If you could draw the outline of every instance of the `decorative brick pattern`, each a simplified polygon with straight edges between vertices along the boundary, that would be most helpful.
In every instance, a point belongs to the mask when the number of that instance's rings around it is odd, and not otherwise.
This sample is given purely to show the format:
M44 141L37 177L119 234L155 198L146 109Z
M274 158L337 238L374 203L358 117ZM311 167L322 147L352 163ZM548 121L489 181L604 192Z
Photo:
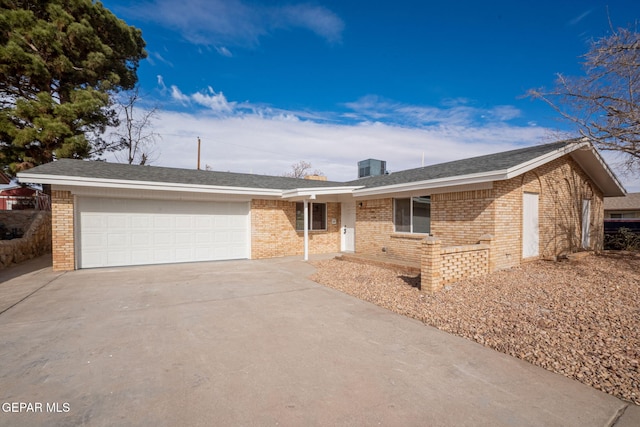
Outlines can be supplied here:
M470 278L488 274L489 256L489 246L480 244L474 245L455 246L442 248L441 255L442 285L460 280L464 278Z
M52 249L53 271L67 271L75 269L74 227L74 200L72 194L68 191L52 190L51 200L52 206Z
M489 273L491 241L491 236L486 236L483 243L474 245L441 247L442 241L434 237L429 237L422 242L421 281L422 289L433 292L437 291L446 284L466 278L478 277Z
M251 204L251 258L256 259L300 255L304 254L304 232L295 230L296 222L296 203L279 200L253 200ZM309 231L309 254L340 252L340 203L327 203L327 231ZM333 219L337 220L333 225Z

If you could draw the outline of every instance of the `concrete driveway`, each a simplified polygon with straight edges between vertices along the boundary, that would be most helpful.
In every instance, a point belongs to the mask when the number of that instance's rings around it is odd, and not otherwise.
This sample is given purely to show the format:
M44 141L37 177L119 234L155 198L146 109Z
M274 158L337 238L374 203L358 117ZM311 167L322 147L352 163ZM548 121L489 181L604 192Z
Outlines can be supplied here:
M306 279L314 267L293 258L261 261L242 261L102 269L53 274L45 257L0 274L0 425L144 425L299 426L303 425L404 426L583 426L636 425L640 420L638 408L579 383L319 285Z

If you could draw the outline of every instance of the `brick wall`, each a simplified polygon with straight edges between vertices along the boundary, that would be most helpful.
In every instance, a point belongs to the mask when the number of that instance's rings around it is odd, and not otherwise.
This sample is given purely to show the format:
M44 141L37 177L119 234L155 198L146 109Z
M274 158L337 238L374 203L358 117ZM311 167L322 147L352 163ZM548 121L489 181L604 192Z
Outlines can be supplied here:
M541 257L555 257L579 250L581 245L582 215L582 199L591 199L590 238L590 249L602 250L604 209L602 194L577 164L567 155L546 164L521 176L509 180L493 182L493 189L434 194L431 198L431 234L441 240L444 246L477 244L482 235L489 234L493 236L491 260L492 269L506 269L522 263L523 203L523 193L528 192L539 194L539 252ZM406 235L394 233L393 218L393 198L363 201L357 208L356 241L356 252L377 255L386 254L392 258L416 259L415 254L421 252L420 246L423 235Z
M355 244L356 252L366 254L383 255L382 249L389 247L391 236L394 232L393 217L393 199L390 198L370 200L356 202L356 213Z
M53 271L63 271L74 270L75 266L74 237L74 208L73 197L69 191L52 190L51 200L52 216L52 249Z
M492 237L485 234L480 244L442 247L442 241L434 237L429 237L422 242L421 249L421 288L427 291L436 291L446 284L466 278L476 277L488 274L490 270L490 256L492 248Z
M552 258L581 250L582 217L582 203L585 198L591 201L590 224L590 249L601 250L603 235L603 199L602 194L579 166L568 156L564 156L525 174L507 181L495 182L494 187L496 218L496 226L494 231L497 259L497 268L507 268L519 264L522 260L522 200L524 191L539 194L539 252L541 257Z
M421 257L421 248L422 242L427 236L423 234L394 234L390 236L387 248L387 253L389 257L413 262L419 265Z
M442 240L443 244L447 246L477 243L478 238L482 235L488 233L493 233L495 213L493 190L481 190L436 194L431 197L431 234Z
M251 258L257 259L299 255L304 254L304 231L296 231L296 203L279 200L253 200L251 204ZM327 231L309 231L309 254L340 252L340 203L327 203ZM337 220L332 225L332 219Z

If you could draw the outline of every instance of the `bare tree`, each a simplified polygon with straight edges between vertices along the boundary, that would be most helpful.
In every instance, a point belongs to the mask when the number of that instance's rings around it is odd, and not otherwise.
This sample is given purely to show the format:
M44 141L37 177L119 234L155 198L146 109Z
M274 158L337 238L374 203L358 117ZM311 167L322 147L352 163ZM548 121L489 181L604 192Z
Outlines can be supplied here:
M122 116L121 126L113 133L117 138L120 151L116 156L120 161L132 164L138 164L143 165L148 164L156 160L155 144L160 136L160 135L153 131L153 123L157 116L157 106L150 109L143 109L138 106L141 99L139 93L138 86L130 92L128 97L120 102L121 115Z
M324 176L323 172L317 169L313 170L313 172L309 172L312 167L311 163L301 160L300 161L291 165L291 171L285 173L282 175L286 177L297 178L304 178L305 176L314 175Z
M559 113L563 118L575 124L580 134L588 139L601 150L620 152L628 170L640 171L640 35L635 28L615 28L611 27L611 35L592 41L589 51L583 56L584 77L568 77L558 73L555 88L549 91L543 88L529 90L527 96L543 100Z

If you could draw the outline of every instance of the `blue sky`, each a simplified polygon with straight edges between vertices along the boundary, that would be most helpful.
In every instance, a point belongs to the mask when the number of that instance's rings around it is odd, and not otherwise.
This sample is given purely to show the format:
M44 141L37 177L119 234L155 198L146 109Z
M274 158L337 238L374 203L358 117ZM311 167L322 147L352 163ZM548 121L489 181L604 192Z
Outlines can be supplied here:
M587 51L590 40L609 34L609 17L615 26L625 26L640 19L640 2L629 0L585 1L488 2L466 1L429 2L417 1L340 1L158 0L136 1L107 0L103 4L128 23L142 29L149 56L140 66L139 76L144 105L160 108L154 127L161 136L156 145L154 165L195 168L198 136L202 138L202 163L216 170L281 175L299 160L309 161L333 180L355 179L357 161L371 157L386 160L389 171L411 168L429 164L557 140L558 132L570 130L545 103L522 97L530 87L552 86L555 74L580 75L580 56ZM638 178L622 177L629 191L640 191Z

